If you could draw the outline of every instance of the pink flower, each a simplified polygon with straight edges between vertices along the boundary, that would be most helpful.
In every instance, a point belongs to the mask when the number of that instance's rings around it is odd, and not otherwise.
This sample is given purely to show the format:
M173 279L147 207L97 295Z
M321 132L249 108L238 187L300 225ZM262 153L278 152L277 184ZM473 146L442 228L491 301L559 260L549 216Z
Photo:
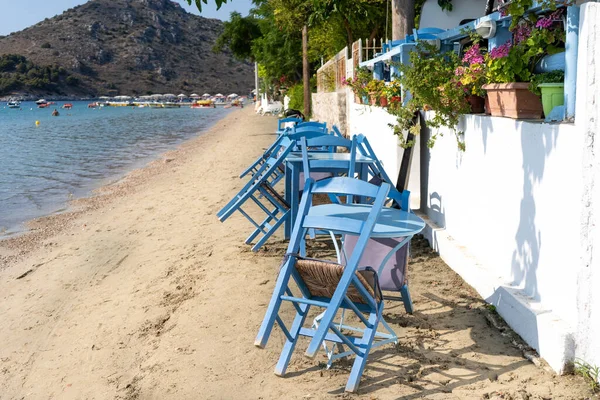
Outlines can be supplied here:
M485 61L481 53L480 48L478 43L477 43L473 45L465 52L462 62L470 64L468 65L477 64L481 64Z
M552 17L543 17L538 20L536 24L536 28L546 29L550 28L553 24L555 22L550 18Z
M531 28L528 24L524 23L522 23L517 26L514 31L513 36L515 44L518 44L527 39L531 34Z
M464 73L464 68L459 66L459 67L456 68L455 73L454 71L455 76L462 76Z
M509 53L512 46L511 42L507 41L506 43L491 50L489 54L492 59L495 59L507 57Z

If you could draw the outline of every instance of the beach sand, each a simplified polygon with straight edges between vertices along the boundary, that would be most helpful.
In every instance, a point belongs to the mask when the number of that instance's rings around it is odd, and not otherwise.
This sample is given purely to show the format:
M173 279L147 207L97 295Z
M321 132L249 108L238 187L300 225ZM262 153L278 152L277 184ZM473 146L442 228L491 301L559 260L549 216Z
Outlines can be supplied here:
M214 215L244 183L237 175L273 141L276 118L256 116L249 107L231 113L207 132L124 179L99 191L95 198L78 201L74 212L35 221L32 233L0 242L0 399L318 399L323 398L428 399L581 399L591 394L579 376L557 376L525 359L518 340L506 327L494 328L496 318L480 298L429 249L423 239L415 239L409 275L416 312L408 316L400 303L386 303L385 317L400 336L400 344L382 347L371 354L357 396L343 393L350 364L343 361L330 370L323 369L324 355L313 360L303 357L306 339L299 346L284 379L273 374L284 336L277 328L264 351L252 345L271 293L286 244L279 232L262 251L253 254L243 241L252 227L238 212L223 224ZM318 241L312 251L331 253L330 247ZM288 320L293 313L286 307Z

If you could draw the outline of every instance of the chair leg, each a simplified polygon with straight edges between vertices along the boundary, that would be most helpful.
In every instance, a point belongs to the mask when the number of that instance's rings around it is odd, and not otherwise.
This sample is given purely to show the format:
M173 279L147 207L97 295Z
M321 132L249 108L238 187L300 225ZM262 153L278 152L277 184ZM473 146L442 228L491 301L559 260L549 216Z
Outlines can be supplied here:
M382 306L378 313L372 312L370 315L368 320L371 326L369 329L368 325L365 329L360 349L363 350L363 354L357 354L346 386L345 391L350 392L355 392L359 386L361 377L363 373L370 350L371 349L376 332L382 308Z
M279 376L284 376L299 337L300 330L304 324L307 315L311 305L303 304L298 304L300 311L297 313L289 332L293 339L292 341L288 338L285 343L278 362L275 369L275 374Z
M414 311L414 309L411 297L408 286L408 284L404 284L400 289L401 295L404 305L405 309L408 314L412 314Z
M263 237L252 247L252 251L257 252L262 246L283 223L284 222L289 218L289 211L286 211L280 218Z
M281 269L270 301L262 323L259 329L254 345L261 348L265 347L270 336L282 302L281 297L287 288L293 268L292 268L291 264L294 260L291 256Z

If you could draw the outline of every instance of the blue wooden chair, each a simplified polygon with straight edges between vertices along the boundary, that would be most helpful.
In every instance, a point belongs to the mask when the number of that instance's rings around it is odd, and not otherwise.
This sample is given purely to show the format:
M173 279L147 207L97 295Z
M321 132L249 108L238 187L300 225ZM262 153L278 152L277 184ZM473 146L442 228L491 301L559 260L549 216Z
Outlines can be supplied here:
M280 270L274 290L264 318L254 344L261 348L265 348L276 321L285 336L285 342L274 373L283 377L300 336L312 337L306 355L314 357L325 340L347 346L355 358L345 390L352 392L357 390L370 351L376 337L383 337L384 333L377 334L377 328L382 319L383 303L376 272L369 268L359 269L360 260L385 200L390 186L384 183L380 186L347 177L335 177L318 182L308 179L285 258ZM302 243L308 231L316 229L329 230L359 236L354 250L345 266L330 261L309 259L301 257ZM309 215L313 198L315 194L330 194L338 196L365 196L375 199L365 221L360 221L339 217L316 218ZM361 336L351 336L343 333L333 321L339 309L352 310L364 325L364 329L355 329ZM303 327L306 317L312 306L324 308L325 312L317 328ZM278 313L283 302L291 302L295 308L296 315L291 325L286 325ZM295 281L300 293L294 296L291 278Z
M283 118L278 120L278 126L277 131L280 132L285 130L286 129L286 125L290 125L293 124L293 126L303 122L304 120L300 118L294 117L286 117L288 118Z
M295 125L292 130L292 133L297 133L305 131L320 131L323 133L328 133L327 126L326 122L308 121L306 122L302 122Z
M249 174L253 176L261 167L273 154L273 150L279 147L284 136L279 136L263 153L260 157L259 157L247 168L241 173L239 177L242 178Z
M274 187L274 177L287 156L293 148L293 141L287 137L282 137L269 156L265 161L251 177L247 183L216 215L222 223L237 210L256 228L244 242L248 245L258 237L258 240L251 250L257 251L289 216L290 206ZM251 217L242 207L249 199L264 213L260 220Z

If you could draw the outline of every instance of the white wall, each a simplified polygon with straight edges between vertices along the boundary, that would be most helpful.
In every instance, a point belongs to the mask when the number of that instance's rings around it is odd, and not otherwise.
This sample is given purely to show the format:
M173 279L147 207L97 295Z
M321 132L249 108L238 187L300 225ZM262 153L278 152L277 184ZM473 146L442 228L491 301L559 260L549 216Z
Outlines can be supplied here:
M396 183L404 149L400 146L400 142L390 126L390 124L395 124L396 118L388 113L385 109L375 106L362 105L354 103L352 98L349 102L348 132L350 136L358 134L362 134L366 136L378 158L382 161L385 170L389 177ZM410 171L408 189L411 193L411 208L418 209L420 205L420 171L419 158L420 146L418 140L413 150L413 157Z
M600 216L600 156L598 148L600 125L600 3L587 3L581 6L578 67L577 78L576 123L584 136L583 173L583 185L580 239L581 243L581 267L578 274L577 313L579 317L577 327L575 356L593 365L600 365L600 234L597 229Z
M438 0L427 0L423 6L419 28L431 28L452 29L459 25L460 21L464 19L475 19L484 15L485 9L485 2L477 0L468 0L452 1L453 9L451 12L442 10L438 4Z

